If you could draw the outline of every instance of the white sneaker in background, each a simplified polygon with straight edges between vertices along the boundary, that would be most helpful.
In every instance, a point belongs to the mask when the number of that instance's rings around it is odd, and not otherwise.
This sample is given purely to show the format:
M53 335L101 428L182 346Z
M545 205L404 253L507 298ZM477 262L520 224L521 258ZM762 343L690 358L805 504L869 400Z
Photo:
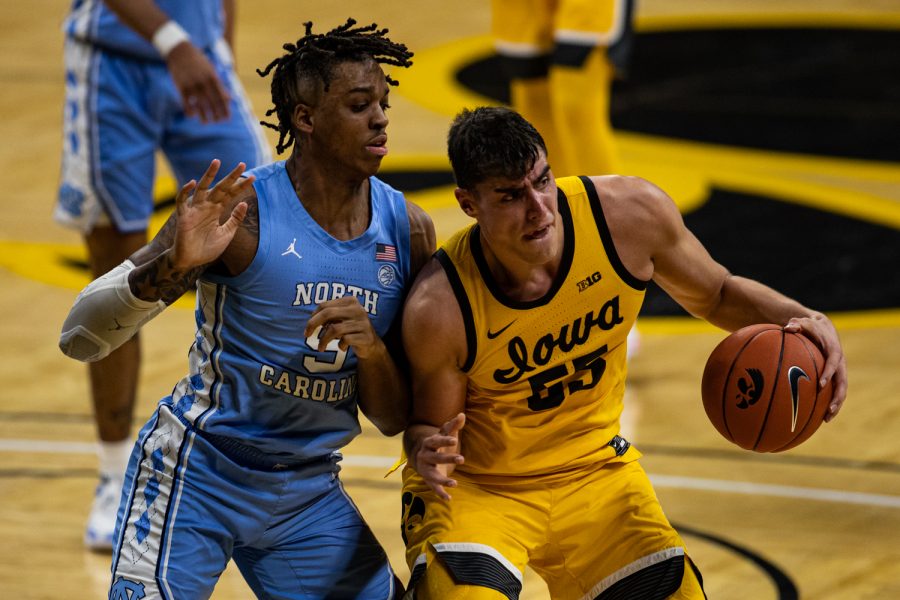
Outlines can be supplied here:
M113 550L113 539L116 522L117 512L120 501L123 481L119 478L101 474L99 482L95 491L95 496L89 517L84 539L85 546L91 550L102 551Z

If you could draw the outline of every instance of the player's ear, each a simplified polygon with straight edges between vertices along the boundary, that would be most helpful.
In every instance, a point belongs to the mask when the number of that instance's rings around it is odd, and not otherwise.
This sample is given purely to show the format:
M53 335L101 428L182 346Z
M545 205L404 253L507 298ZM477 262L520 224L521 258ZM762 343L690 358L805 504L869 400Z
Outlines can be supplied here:
M475 203L472 194L469 190L462 188L456 188L454 194L460 207L466 215L472 218L476 218L477 211L475 209Z
M295 130L302 133L311 133L313 128L313 110L311 106L303 103L298 103L294 108L292 116L292 124Z

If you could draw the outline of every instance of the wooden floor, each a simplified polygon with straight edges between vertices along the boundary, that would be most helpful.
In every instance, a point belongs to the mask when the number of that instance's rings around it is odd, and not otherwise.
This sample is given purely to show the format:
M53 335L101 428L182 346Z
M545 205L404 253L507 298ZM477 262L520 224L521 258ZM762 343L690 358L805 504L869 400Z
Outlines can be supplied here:
M784 455L758 455L738 450L721 439L705 418L698 394L702 365L723 332L678 320L642 319L640 351L632 362L626 430L642 451L668 517L681 528L692 555L703 572L710 599L804 598L830 600L900 598L900 317L895 309L872 314L835 314L850 363L851 391L843 413L802 446ZM94 435L83 365L65 358L55 347L60 324L85 276L65 264L83 257L78 236L52 223L51 214L57 181L62 108L61 23L68 0L6 3L0 17L0 161L8 185L0 224L0 599L105 598L110 556L85 551L80 540L95 481ZM390 27L393 36L421 55L420 65L441 65L440 55L489 53L487 3L480 0L301 2L294 0L261 0L240 3L237 50L240 72L259 116L269 105L267 85L253 72L280 52L280 43L298 38L305 19L319 27L337 25L348 15ZM398 451L398 439L383 439L368 426L346 451L345 484L387 549L400 578L408 577L399 532L399 476L383 477ZM414 66L392 95L391 152L384 168L443 165L443 142L449 117L446 98L429 97ZM660 181L681 202L715 178L764 172L752 151L728 157L730 169L699 165L686 150L674 161L667 141L623 134L621 140L626 171ZM647 27L709 14L742 18L750 3L756 16L796 13L796 7L852 18L879 15L896 23L900 10L894 2L686 1L640 0L639 25ZM173 307L144 331L145 360L136 422L142 421L185 370L184 355L193 335L192 311ZM863 189L882 202L880 215L900 227L900 164L835 163L826 184L845 190ZM442 238L464 222L447 189L409 195L432 212ZM826 177L803 159L779 162L780 178L822 182ZM232 565L212 596L217 600L252 597ZM530 600L548 597L542 583L530 573L522 597ZM430 82L446 76L432 71Z

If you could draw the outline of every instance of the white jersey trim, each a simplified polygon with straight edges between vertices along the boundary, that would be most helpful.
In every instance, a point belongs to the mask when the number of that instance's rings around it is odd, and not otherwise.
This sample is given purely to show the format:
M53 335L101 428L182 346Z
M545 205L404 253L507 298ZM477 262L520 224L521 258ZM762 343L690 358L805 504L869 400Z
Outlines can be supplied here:
M489 556L501 563L521 584L523 581L523 574L514 564L504 557L501 553L491 546L475 543L437 543L432 545L438 553L443 552L464 552L481 554Z

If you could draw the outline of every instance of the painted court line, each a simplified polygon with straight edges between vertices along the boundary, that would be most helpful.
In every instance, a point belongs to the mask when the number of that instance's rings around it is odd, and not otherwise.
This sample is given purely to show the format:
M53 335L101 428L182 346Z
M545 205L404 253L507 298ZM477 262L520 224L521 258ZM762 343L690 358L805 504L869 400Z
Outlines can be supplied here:
M660 488L686 489L734 494L764 496L809 500L890 508L900 508L900 496L896 496L794 486L666 475L649 475L654 486ZM95 443L0 438L0 452L13 452L75 454L96 454L96 447ZM350 455L343 458L342 465L349 467L360 467L382 469L388 469L396 463L396 457L368 455Z
M797 499L803 499L893 508L900 508L900 496L895 496L804 487L754 483L749 482L660 475L649 475L654 487L665 488L689 489L748 495L758 495Z

